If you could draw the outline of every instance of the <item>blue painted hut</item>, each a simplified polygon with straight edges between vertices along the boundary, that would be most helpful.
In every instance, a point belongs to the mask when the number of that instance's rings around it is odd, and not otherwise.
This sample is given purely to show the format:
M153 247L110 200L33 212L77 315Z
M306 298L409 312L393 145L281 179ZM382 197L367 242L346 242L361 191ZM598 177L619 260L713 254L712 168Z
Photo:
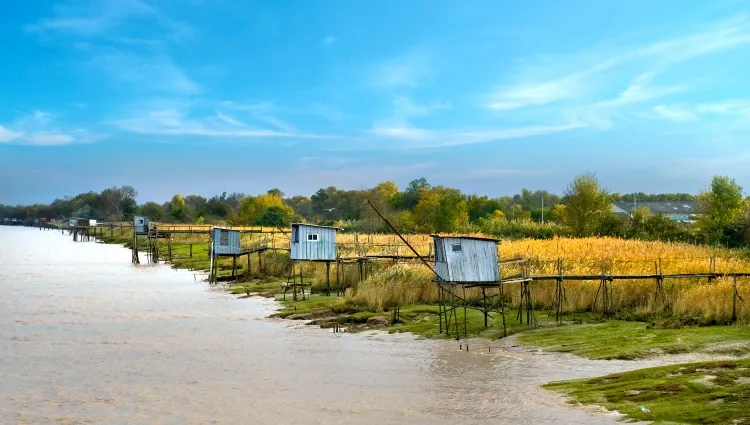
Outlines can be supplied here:
M290 251L290 257L293 260L306 261L335 261L337 257L336 236L338 228L333 227L299 223L295 223L291 225L292 233Z
M147 234L149 230L150 220L148 217L140 216L134 216L134 229L136 234Z
M497 246L498 240L487 238L460 236L446 236L432 235L434 244L435 260L435 271L438 276L438 280L448 283L491 283L500 281Z
M214 256L229 255L239 255L241 251L240 240L240 231L226 228L214 227L212 230L212 251Z

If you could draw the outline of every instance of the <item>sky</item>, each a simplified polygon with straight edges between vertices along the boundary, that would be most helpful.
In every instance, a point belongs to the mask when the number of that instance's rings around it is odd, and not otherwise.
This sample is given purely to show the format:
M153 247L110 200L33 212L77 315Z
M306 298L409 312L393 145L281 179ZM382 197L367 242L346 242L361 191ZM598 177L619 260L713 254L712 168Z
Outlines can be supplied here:
M254 194L276 187L290 195L310 195L320 188L364 189L389 179L403 187L416 177L472 193L501 196L527 188L561 192L576 175L591 171L611 192L697 192L707 187L713 175L729 175L745 187L750 185L750 2L738 0L583 1L533 0L527 2L426 0L314 0L256 1L234 0L40 0L4 3L0 21L0 204L34 203L112 186L131 185L139 191L139 202L168 200L174 193L210 196L226 191Z

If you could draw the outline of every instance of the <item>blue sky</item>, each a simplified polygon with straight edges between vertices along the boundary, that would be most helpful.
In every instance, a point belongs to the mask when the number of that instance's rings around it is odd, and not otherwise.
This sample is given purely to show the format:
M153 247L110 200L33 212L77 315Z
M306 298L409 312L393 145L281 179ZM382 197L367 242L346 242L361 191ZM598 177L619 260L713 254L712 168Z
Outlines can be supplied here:
M289 194L308 194L329 185L350 189L369 187L385 179L402 185L418 177L471 192L492 195L512 194L524 187L560 192L576 174L593 171L610 191L697 192L716 174L727 174L750 187L750 4L746 1L528 1L386 1L72 0L62 1L8 2L0 15L0 203L48 202L57 197L124 184L136 186L140 201L167 200L173 193L212 195L223 191L257 193L276 186Z

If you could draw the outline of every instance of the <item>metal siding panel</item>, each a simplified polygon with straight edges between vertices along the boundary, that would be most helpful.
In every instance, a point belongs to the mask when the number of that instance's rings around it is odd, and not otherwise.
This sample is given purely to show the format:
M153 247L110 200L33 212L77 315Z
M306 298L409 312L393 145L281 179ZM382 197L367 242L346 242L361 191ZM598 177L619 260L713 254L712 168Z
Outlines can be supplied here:
M489 241L483 241L470 239L452 238L447 238L443 240L446 253L448 274L451 281L460 282L494 282L499 280L496 243ZM455 243L461 243L461 252L453 252L452 245Z
M311 261L318 260L335 260L337 256L336 237L336 229L302 225L298 225L299 242L293 245L291 253L291 258L295 260L307 260ZM318 240L313 242L307 240L309 234L318 234Z
M228 230L228 245L223 247L220 243L220 237L222 229L216 228L213 229L212 238L214 250L214 253L222 255L225 254L234 255L239 254L240 250L240 232L236 230Z

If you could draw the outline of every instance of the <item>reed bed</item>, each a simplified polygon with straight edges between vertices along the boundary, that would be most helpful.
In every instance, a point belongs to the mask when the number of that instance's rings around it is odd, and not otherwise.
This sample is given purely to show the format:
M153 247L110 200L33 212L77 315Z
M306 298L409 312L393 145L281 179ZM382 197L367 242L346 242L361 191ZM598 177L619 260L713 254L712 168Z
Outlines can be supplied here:
M527 258L526 271L519 265L501 265L501 276L506 277L527 273L533 275L558 275L560 262L565 275L638 274L685 274L750 272L750 258L746 251L718 249L681 243L604 238L571 238L503 240L499 246L499 259ZM736 298L734 283L730 278L713 279L667 279L658 294L655 279L613 281L610 299L610 312L645 317L665 314L693 318L706 323L727 322L734 316L741 322L750 323L750 299L750 279L738 278ZM330 288L341 290L349 288L345 302L354 302L376 311L413 304L437 302L438 293L427 268L418 263L406 264L385 262L364 264L362 271L355 262L331 267ZM339 233L337 238L339 257L348 258L372 255L413 255L411 249L393 234L363 234ZM242 235L243 248L265 246L277 249L275 253L264 253L263 275L282 278L299 277L299 269L291 272L288 257L282 250L289 247L289 232L283 233L277 229L264 228L268 233L246 233ZM594 304L601 281L578 281L567 280L564 284L565 295L562 312L580 312L602 309ZM556 305L556 281L537 281L532 284L534 306L539 309L551 309ZM326 288L326 266L320 263L303 263L302 275L318 290ZM406 235L407 240L420 255L430 258L432 254L432 238L428 235ZM173 235L173 243L208 245L207 233ZM520 303L520 288L510 284L504 292L511 307ZM257 257L253 255L251 259L253 274L259 274ZM466 296L476 300L477 295L470 291ZM365 279L360 283L360 272Z

